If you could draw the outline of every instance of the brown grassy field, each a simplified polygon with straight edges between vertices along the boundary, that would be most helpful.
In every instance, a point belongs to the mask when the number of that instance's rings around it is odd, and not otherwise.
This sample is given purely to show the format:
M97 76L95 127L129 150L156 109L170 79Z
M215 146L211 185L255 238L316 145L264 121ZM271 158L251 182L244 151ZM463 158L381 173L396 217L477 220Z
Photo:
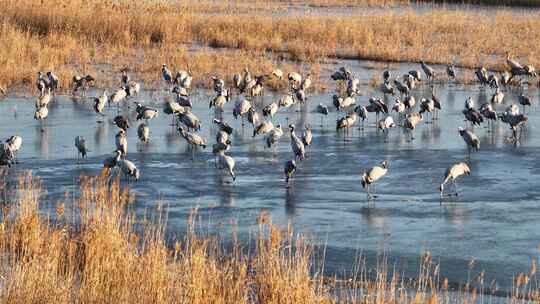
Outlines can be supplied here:
M355 16L343 18L307 15L286 15L282 17L256 13L263 10L275 12L294 1L275 1L268 7L258 1L220 4L209 2L192 5L172 2L98 1L46 1L38 5L29 0L4 0L0 16L0 62L5 69L0 76L0 86L12 87L32 82L38 70L56 70L65 84L74 73L94 73L100 80L98 85L107 86L120 69L128 67L150 86L160 80L160 65L165 62L176 68L192 68L199 85L208 85L210 75L217 75L228 79L245 66L253 67L255 73L269 73L273 67L282 67L285 71L299 68L297 64L283 64L282 58L300 63L316 76L319 62L328 58L370 59L379 61L449 63L464 67L484 66L500 70L505 68L503 54L510 50L520 61L538 66L540 62L540 20L533 14L514 13L503 11L482 15L474 12L435 10L420 14L406 8L399 14ZM233 51L210 51L188 52L186 48L193 45L228 48ZM351 5L357 1L321 1L306 2L311 5ZM243 11L233 11L237 7L244 7ZM247 19L245 12L252 14ZM358 1L364 4L371 1Z
M421 257L418 277L414 280L406 280L395 274L383 259L374 270L367 269L361 259L351 268L345 281L321 275L322 266L315 253L317 249L305 242L302 236L294 233L290 228L280 229L272 225L270 218L264 214L255 219L260 228L252 250L234 241L232 246L222 246L219 239L197 231L198 212L193 211L187 222L187 234L167 243L165 239L166 209L156 202L156 209L144 218L136 218L129 207L133 199L127 188L121 188L117 180L109 184L106 177L81 177L80 195L76 198L66 197L66 201L56 206L56 222L52 222L40 210L42 191L40 180L26 173L13 185L3 183L0 188L3 196L11 199L4 205L0 225L0 284L0 302L5 303L335 303L474 303L478 301L489 301L489 296L483 294L483 272L471 279L469 283L458 290L450 290L447 280L440 276L440 269L428 253ZM539 297L536 281L536 269L534 265L531 273L517 275L509 303L525 303L526 299L539 301Z

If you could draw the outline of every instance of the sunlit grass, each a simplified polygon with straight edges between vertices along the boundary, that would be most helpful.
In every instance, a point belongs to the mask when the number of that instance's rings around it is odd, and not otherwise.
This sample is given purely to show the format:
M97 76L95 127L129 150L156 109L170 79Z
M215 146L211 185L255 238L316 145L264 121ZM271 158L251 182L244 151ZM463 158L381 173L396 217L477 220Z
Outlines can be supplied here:
M104 177L81 177L80 195L57 205L54 222L41 209L43 191L40 180L26 173L13 186L5 185L0 189L9 202L3 209L0 227L0 284L0 302L5 303L103 303L369 303L471 303L493 301L488 292L496 291L495 285L483 283L484 272L474 273L463 287L452 288L440 273L440 266L433 262L429 252L420 257L418 275L415 279L403 279L383 258L374 269L369 269L361 257L345 274L345 280L340 276L322 276L323 258L320 254L321 249L312 246L290 228L282 229L272 225L270 217L265 213L253 221L258 224L258 232L253 245L226 241L197 230L198 213L193 210L186 223L187 233L166 241L167 210L157 202L155 211L146 217L136 218L130 207L134 198L116 181L111 183ZM529 273L516 275L509 299L509 303L524 303L540 300L537 286L536 267L534 263ZM474 261L470 261L469 269L474 269Z
M277 1L266 7L260 2L206 2L189 6L184 3L171 2L101 1L45 1L39 5L29 0L5 0L0 15L0 62L4 68L0 76L0 84L10 87L30 83L38 70L56 70L65 85L75 73L92 73L98 76L98 87L118 83L116 78L120 69L130 67L149 86L155 86L160 79L160 65L165 62L178 69L192 68L197 85L209 86L208 76L213 74L228 79L246 66L253 67L255 73L269 73L274 66L291 70L299 68L291 64L283 66L281 58L303 63L305 69L319 69L318 64L327 58L370 59L379 61L449 63L464 67L474 68L480 66L500 70L505 68L503 55L509 50L522 62L538 66L540 55L540 21L535 14L510 12L506 10L483 14L471 11L434 10L419 14L406 7L401 9L399 14L392 13L342 17L307 15L279 15L282 5L298 4L296 1ZM309 5L338 5L366 4L365 1L310 1ZM238 51L203 50L188 52L186 48L194 46L222 47ZM243 12L237 12L231 6L252 7ZM271 14L257 14L251 12L269 10ZM272 88L281 87L274 82Z

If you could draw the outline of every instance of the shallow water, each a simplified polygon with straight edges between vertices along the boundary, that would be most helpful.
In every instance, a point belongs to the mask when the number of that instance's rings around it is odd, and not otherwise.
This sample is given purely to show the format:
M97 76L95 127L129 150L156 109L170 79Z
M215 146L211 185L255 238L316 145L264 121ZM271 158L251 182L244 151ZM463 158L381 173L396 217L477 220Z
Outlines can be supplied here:
M409 14L427 14L439 11L460 12L464 12L478 14L511 13L522 16L525 15L537 14L540 9L532 7L522 7L516 6L512 7L468 4L438 3L412 3L408 5L382 6L371 6L357 5L345 6L335 5L321 6L305 4L297 4L277 6L273 9L269 7L265 9L252 10L238 9L233 6L229 9L236 14L244 14L247 16L251 16L255 15L260 16L283 17L299 16L316 17L331 17L342 18L364 16L381 16ZM213 15L229 14L230 10L219 11L221 12L203 13Z
M476 265L472 272L486 271L486 283L494 279L507 291L513 274L529 271L531 260L538 257L540 208L538 204L540 164L537 159L540 148L539 91L528 91L535 103L529 111L529 122L521 142L517 147L504 139L511 134L506 125L498 123L491 134L484 126L475 130L481 141L481 150L468 161L473 174L458 181L460 197L441 203L437 189L448 165L465 160L466 148L456 129L464 124L461 112L465 99L471 95L479 105L490 97L492 90L458 86L437 86L436 91L443 103L440 119L431 124L422 123L416 131L416 140L409 143L407 135L399 128L391 129L388 144L375 129L372 115L364 132L355 128L346 136L335 131L335 118L342 115L332 111L320 127L320 115L312 112L318 103L331 104L331 94L312 96L300 112L281 109L275 120L285 126L288 119L300 128L305 124L313 125L313 146L293 180L291 188L285 188L282 171L284 162L292 158L289 136L282 137L275 156L264 146L262 136L252 138L252 126L241 127L241 121L232 118L233 101L226 105L225 118L235 129L230 155L236 159L238 178L234 184L223 183L214 167L211 148L197 152L194 161L186 143L171 125L171 118L161 112L158 118L150 121L151 139L147 145L137 141L134 105L121 111L132 119L128 135L129 146L128 157L141 169L142 179L130 185L137 198L133 208L141 214L156 206L158 200L168 206L169 233L182 235L190 209L197 207L205 225L212 231L235 231L245 240L256 228L256 216L265 210L280 227L290 222L297 232L305 233L314 242L326 245L326 271L348 271L360 251L366 255L369 265L374 265L378 255L385 254L406 276L415 277L420 253L428 250L442 265L442 274L452 282L467 281L468 263L473 258ZM114 136L118 129L110 122L118 110L110 108L104 123L98 124L90 101L74 101L61 95L50 107L50 114L42 133L40 124L33 119L34 99L10 97L0 103L0 137L18 134L23 137L23 147L18 156L20 163L13 171L31 170L42 179L47 199L53 202L76 190L78 176L98 174L103 159L114 150ZM387 158L390 163L390 173L374 185L378 198L369 204L360 183L360 173ZM202 91L194 95L194 113L204 121L201 133L212 145L216 130L209 123L215 114L207 108L211 93ZM363 83L382 71L369 63L342 62L361 74ZM90 152L87 160L77 165L74 138L78 135L86 137ZM163 93L154 91L133 99L161 108ZM416 65L387 65L396 74L402 74ZM279 97L269 94L257 105L258 109ZM373 93L365 93L356 102L364 105ZM413 92L417 99L430 90L422 88ZM505 103L509 105L515 92L506 91Z

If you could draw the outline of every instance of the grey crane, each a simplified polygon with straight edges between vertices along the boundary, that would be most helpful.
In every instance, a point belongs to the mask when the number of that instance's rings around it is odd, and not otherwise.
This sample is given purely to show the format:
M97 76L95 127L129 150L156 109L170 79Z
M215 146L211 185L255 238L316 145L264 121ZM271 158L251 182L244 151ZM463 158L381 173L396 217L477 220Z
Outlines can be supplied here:
M105 115L103 114L105 106L108 102L108 91L106 90L98 97L94 98L94 103L93 107L94 111L97 115ZM99 123L100 123L104 122L101 120L96 121Z
M490 74L488 78L488 82L489 86L493 89L495 89L499 88L499 80L497 76L493 74Z
M394 80L395 87L397 88L403 98L403 95L409 95L410 91L410 89L407 85L402 82L396 77Z
M341 118L336 121L336 131L343 130L345 130L347 134L349 129L349 128L353 127L356 123L358 119L358 115L355 111Z
M397 114L401 116L404 112L405 114L406 107L404 103L399 99L396 99L396 100L392 108L392 111L396 112Z
M348 79L346 93L347 91L347 96L355 96L360 95L360 91L359 87L360 83L360 79L353 75Z
M118 150L115 150L113 155L105 158L102 163L103 164L103 168L107 170L108 171L116 166L120 159L122 154L122 152Z
M72 79L72 94L74 95L79 92L80 92L81 96L86 96L86 93L91 83L95 81L94 77L90 75L83 76L75 75L74 75Z
M423 117L421 113L409 113L407 115L403 125L405 129L409 132L410 136L410 141L414 140L414 129L415 131L417 125L423 121Z
M395 93L394 87L391 86L390 83L384 82L379 86L380 91L385 95L389 94L393 96Z
M183 70L179 70L175 75L174 79L172 80L175 85L178 85L187 89L188 88L190 86L185 84L190 84L191 80L191 79L186 82L186 80L190 78L191 74L189 71Z
M223 150L218 153L218 168L220 171L227 170L227 172L231 177L234 182L236 178L236 175L234 171L235 167L235 161L232 157L225 154Z
M284 74L282 70L278 68L279 69L274 69L271 74L278 79L282 79Z
M35 105L36 109L42 107L47 107L52 100L53 98L53 96L50 88L47 88L43 93L37 97Z
M330 76L332 80L336 81L343 80L348 80L351 76L352 74L350 70L344 67L341 67Z
M468 154L468 158L470 158L472 148L473 149L477 151L480 149L480 141L476 135L472 131L463 129L464 128L460 127L459 126L458 131L460 135L463 139L467 145Z
M141 87L140 83L133 81L132 81L126 86L127 90L128 96L138 96L141 89Z
M163 107L163 111L165 114L172 115L172 120L171 125L175 125L175 117L182 114L186 113L188 110L183 106L182 106L176 102L171 100L170 98L167 98L165 102Z
M138 128L137 131L138 138L143 142L148 142L149 138L150 129L147 123L141 123Z
M175 93L175 102L184 107L193 108L193 105L190 97L187 95L181 92L182 93Z
M47 119L49 111L48 110L47 106L43 106L38 108L37 108L34 114L34 119L40 121L41 127L41 132L44 132L44 121Z
M302 79L300 86L300 90L302 91L306 91L307 89L311 87L312 82L311 75L310 73L307 73L306 77Z
M388 83L390 80L391 75L389 70L384 70L382 75L383 81L384 82Z
M181 86L173 86L170 90L170 92L176 94L177 98L178 99L182 97L184 98L188 98L189 97L189 93L186 88L185 88Z
M332 100L334 105L338 111L348 108L352 106L356 103L356 99L354 97L350 96L346 96L345 98L337 96L338 95L333 95Z
M50 90L54 92L57 91L59 89L60 85L58 76L53 73L54 72L49 71L47 72L48 82L48 86L52 89Z
M115 136L115 140L116 150L120 151L122 155L122 157L125 157L127 154L128 148L128 144L126 135L126 131L123 129L121 129Z
M435 109L435 105L433 99L430 99L422 98L420 102L420 109L419 113L422 114L426 112L431 116L431 120L426 122L427 123L432 123L433 121L433 113Z
M394 128L395 126L394 120L393 120L392 116L388 116L385 118L381 119L378 123L377 128L383 132L385 137L385 142L388 142L388 138L389 130L390 128Z
M271 116L269 117L273 120L276 113L277 113L279 106L276 102L272 102L263 108L262 111L263 116L266 117Z
M191 112L190 111L186 111L186 112L179 114L178 113L179 120L181 123L185 125L188 129L197 131L201 129L201 123L200 119Z
M216 137L216 143L218 143L226 145L231 145L232 143L231 141L228 133L224 131L221 130L217 132Z
M508 52L506 52L506 61L508 65L509 65L512 70L521 70L523 69L523 65L522 65L517 61L516 60L511 58L511 54Z
M307 147L309 151L311 149L312 139L313 138L312 134L312 130L310 125L306 125L304 128L301 139L305 147Z
M361 105L354 107L354 112L358 114L358 115L362 121L362 123L360 129L360 130L364 130L365 122L366 121L368 120L368 111L366 107L362 105Z
M258 112L256 111L254 107L251 107L248 112L248 122L252 124L253 128L255 128L258 124L260 120Z
M130 178L134 178L137 182L140 178L140 172L133 162L129 160L125 159L120 159L117 163L117 165L121 170L124 175L125 179L129 182Z
M368 199L372 199L377 197L371 194L370 189L371 185L379 180L387 174L389 167L389 163L387 160L383 160L379 166L373 166L370 170L364 171L361 177L361 182L362 186L366 191Z
M274 127L272 122L268 121L262 121L259 125L254 128L253 133L253 137L254 137L259 134L264 135L270 132Z
M489 84L488 75L487 70L483 67L481 67L475 70L475 74L481 86L484 87L484 86Z
M293 94L289 94L281 97L278 101L278 106L281 108L288 108L295 104L294 96Z
M276 151L279 141L279 139L283 136L283 132L284 133L280 124L279 124L269 132L266 138L266 144L268 148L273 148L273 152L275 156Z
M484 120L480 112L473 108L468 108L470 109L464 109L462 112L464 115L467 122L470 122L472 127L475 128L473 127L477 125L479 126Z
M285 162L284 169L285 179L286 187L289 187L289 181L295 173L297 168L297 166L295 160L289 160Z
M292 88L298 88L300 85L302 81L302 77L299 73L295 72L290 72L287 77Z
M465 110L470 110L475 108L475 104L474 100L470 97L468 97L465 101L465 102L464 106Z
M299 139L295 133L295 128L294 124L290 124L289 127L290 131L291 145L292 150L295 155L296 159L300 160L301 161L304 159L305 155L305 148L303 142Z
M252 106L250 102L249 101L245 99L242 99L236 103L234 108L233 111L233 115L235 119L237 119L239 115L242 119L242 126L244 126L244 115L248 113Z
M181 135L188 143L191 146L192 150L192 159L194 159L195 155L194 155L196 147L202 147L204 150L206 147L206 141L203 137L196 133L187 131L182 125L178 129Z
M12 151L7 144L1 143L0 144L0 166L6 166L11 167L13 163L14 155Z
M74 141L76 149L78 150L77 157L78 162L81 155L82 159L86 158L86 157L88 150L86 143L86 139L84 137L80 136L76 136Z
M167 85L171 85L172 83L172 74L170 70L168 69L166 64L162 64L162 75L163 79L166 83Z
M528 118L524 114L514 113L506 111L502 113L500 117L503 122L508 124L510 127L512 131L512 141L517 144L517 142L521 136L521 135L523 131L523 127L528 120ZM519 130L519 137L518 134L518 128Z
M429 66L423 61L421 61L421 67L425 74L429 82L432 84L436 73L435 69Z
M525 106L529 106L530 107L532 105L531 100L530 98L522 93L516 98L518 99L518 103L523 106L523 112L525 112Z
M446 68L446 72L449 79L450 80L455 80L456 76L456 72L455 68L452 64L448 64Z
M44 92L47 86L47 84L45 80L41 71L39 71L37 75L36 84L37 91L38 91L41 96Z
M328 107L320 103L316 106L315 112L321 114L321 122L320 126L323 127L323 121L324 117L328 115L329 114L329 110Z
M487 120L489 129L488 132L492 132L491 131L493 125L493 121L496 121L498 118L497 114L493 107L491 103L485 103L481 105L480 110L480 114Z
M501 84L505 86L507 86L509 85L511 80L511 76L509 72L507 71L505 71L501 73Z
M295 89L294 91L293 89L294 95L294 96L299 103L300 104L304 104L306 101L306 95L304 90L302 89Z
M213 119L213 123L219 126L220 131L223 131L230 135L233 133L233 129L226 121L218 119Z
M405 104L405 109L409 111L409 112L413 110L416 104L416 100L414 96L411 95L406 97L403 100L404 106Z
M421 72L418 70L412 70L407 73L412 76L415 80L420 82L421 80L422 82Z
M230 149L231 145L225 142L216 142L216 143L212 145L212 152L214 156L214 162L217 169L218 163L218 158L220 153L228 151ZM221 130L220 133L223 133Z
M128 74L126 69L123 69L121 72L121 83L124 87L125 86L129 85L130 81L130 76Z
M125 131L130 127L129 123L127 119L121 115L116 115L118 116L114 117L113 122L117 127Z
M114 103L118 108L120 103L121 102L128 98L128 90L126 89L127 88L123 86L119 88L108 98L109 106Z
M210 108L215 107L217 111L219 111L221 114L224 110L224 107L225 105L229 100L227 96L222 95L218 95L212 99L209 104L209 109L212 109Z
M406 85L407 85L410 90L412 90L416 88L416 81L417 81L412 75L408 74L404 74L403 76L403 80Z
M368 112L375 112L376 114L376 119L378 122L379 118L379 113L381 113L388 114L389 110L387 105L386 105L382 99L373 97L369 99L369 104L366 108Z
M491 101L493 104L501 104L503 102L504 98L504 92L503 94L497 86L496 91L493 95L492 94Z
M453 190L454 191L448 195L451 196L453 195L458 196L458 192L456 184L456 180L461 176L466 175L470 175L471 172L469 166L465 163L462 162L455 164L448 168L445 172L444 179L442 183L440 184L439 189L442 198L444 194L444 187L446 183L451 183Z
M136 111L138 114L136 118L138 120L144 119L148 124L148 121L158 116L158 110L156 109L141 105L142 104L137 104Z
M18 153L19 150L21 149L23 141L21 136L17 135L12 135L5 141L5 145L13 154L15 159L15 163L17 163L17 161L16 157Z

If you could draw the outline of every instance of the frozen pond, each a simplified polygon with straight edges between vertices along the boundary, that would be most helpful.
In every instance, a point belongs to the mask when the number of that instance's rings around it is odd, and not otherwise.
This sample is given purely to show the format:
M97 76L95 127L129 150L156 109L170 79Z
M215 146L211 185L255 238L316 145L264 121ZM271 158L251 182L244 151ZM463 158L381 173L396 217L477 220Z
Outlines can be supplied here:
M306 17L327 17L344 18L364 16L381 16L411 14L428 14L440 11L455 12L463 12L486 15L486 14L507 13L512 13L520 16L537 14L540 9L532 7L484 5L458 3L460 4L435 2L428 2L424 3L416 3L391 5L387 6L351 5L325 5L294 3L296 4L277 4L261 6L254 8L248 5L239 5L234 3L230 3L227 9L219 10L215 12L205 12L201 14L217 15L233 13L238 14L244 14L247 16L269 16L278 18L283 17L299 16ZM216 2L219 8L223 8L221 2Z
M529 122L521 142L517 147L505 140L511 130L499 122L491 134L482 126L475 130L481 141L481 150L468 161L473 174L458 181L461 197L441 204L438 189L445 170L451 164L465 160L466 148L456 128L464 125L462 111L465 98L472 96L478 105L490 98L491 90L481 90L474 86L437 86L436 91L443 103L440 119L431 124L419 124L414 142L409 142L406 133L399 128L391 129L388 144L373 126L375 116L370 116L369 126L362 132L356 128L346 137L335 132L335 119L339 114L332 111L320 128L320 115L313 112L318 102L331 106L331 93L311 97L299 113L281 109L275 121L287 126L287 118L299 128L306 124L312 124L314 136L312 148L293 180L291 189L286 189L283 179L283 163L292 158L288 131L282 138L275 156L266 148L261 136L253 138L251 124L241 128L241 121L231 117L234 101L227 104L224 117L235 129L229 154L236 159L238 177L234 185L222 183L214 166L211 150L216 130L210 123L215 114L207 108L211 93L201 91L193 96L194 113L204 121L201 132L211 146L197 153L193 162L185 141L171 125L171 118L161 112L162 92L152 92L134 99L160 108L160 116L150 122L151 136L149 144L140 144L137 138L134 105L121 111L132 119L128 135L129 146L128 157L141 169L142 179L131 186L137 197L134 207L140 214L155 206L157 199L169 206L169 232L180 235L184 230L190 209L197 207L205 225L215 230L236 231L243 239L256 229L256 217L263 211L268 212L275 223L282 227L290 222L296 230L327 246L326 271L348 270L359 252L365 253L371 266L376 262L377 255L384 254L408 276L415 277L420 254L428 250L442 265L442 274L452 282L466 282L469 260L475 259L473 274L485 270L487 283L495 278L502 288L508 290L513 274L529 271L531 259L538 259L540 207L539 203L540 147L540 121L539 94L537 90L528 91L534 106L528 111ZM15 171L30 169L41 178L49 200L56 201L75 189L79 175L95 175L100 171L102 160L114 150L114 137L118 129L111 123L117 109L108 109L106 123L97 124L91 101L74 101L61 95L51 106L44 133L33 118L34 98L11 97L0 102L0 136L21 135L24 142ZM374 186L379 197L369 204L359 181L363 169L377 164L384 159L390 162L390 172ZM73 143L77 135L86 137L90 150L89 157L83 164L76 164L76 150ZM360 65L350 65L356 71L360 71L364 83L381 70L365 69ZM267 94L257 105L257 109L280 97ZM365 105L372 93L366 93L366 84L357 102ZM506 91L505 105L514 100L516 92ZM431 91L421 88L413 92L417 99ZM408 65L391 65L401 73L409 69Z

